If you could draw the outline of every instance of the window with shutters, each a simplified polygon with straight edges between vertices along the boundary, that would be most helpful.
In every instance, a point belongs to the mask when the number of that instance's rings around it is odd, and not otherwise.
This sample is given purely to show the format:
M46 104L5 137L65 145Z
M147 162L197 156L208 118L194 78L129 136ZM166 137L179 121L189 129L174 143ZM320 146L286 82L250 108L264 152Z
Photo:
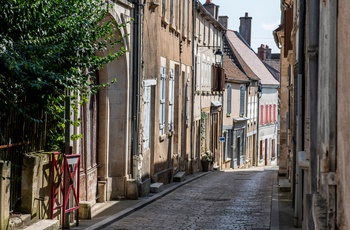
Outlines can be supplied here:
M219 82L218 77L218 70L217 66L216 66L213 64L212 63L211 69L211 73L212 77L211 81L212 91L218 91L219 86L218 85Z
M240 114L239 112L240 116L244 116L245 100L245 90L243 86L241 86L240 89Z
M232 89L231 85L227 85L227 115L230 115L232 112Z
M186 34L187 26L187 22L188 18L187 17L187 12L185 11L189 11L188 6L186 6L187 0L182 0L182 12L181 12L182 14L180 18L181 18L180 21L182 18L182 32L183 36L184 36L188 35Z
M201 79L200 77L202 72L201 70L201 66L200 57L198 56L196 56L196 66L197 70L196 77L196 91L200 91Z
M269 122L270 124L274 122L272 115L273 115L272 112L272 105L269 105Z
M263 113L264 115L264 105L261 105L260 108L260 119L259 117L260 121L260 123L259 121L260 125L264 124L264 120L263 117L264 119Z
M248 113L247 111L247 118L250 119L252 118L251 114L252 110L251 112L252 105L251 102L252 104L252 99L249 95L248 97L248 103L247 107L248 105L247 109Z
M277 107L275 103L273 106L273 119L276 124L277 121Z
M148 87L144 87L144 111L143 115L144 121L144 128L143 133L144 131L143 140L143 146L144 150L148 150L150 147L150 128L151 106L150 102L151 100L151 86L146 86Z
M263 123L268 124L269 122L269 106L267 105L265 105L265 122Z
M168 118L168 128L169 132L171 132L173 131L173 127L174 121L173 123L174 109L174 79L174 70L172 69L170 70L169 83L169 101Z
M166 9L167 5L166 7L166 1L168 0L162 0L162 16L165 17L166 13Z
M170 0L170 23L173 24L174 24L174 0Z
M165 132L164 128L165 124L165 89L166 73L166 69L165 67L161 67L160 71L160 75L159 94L159 98L160 102L159 107L159 127L160 135L163 135Z

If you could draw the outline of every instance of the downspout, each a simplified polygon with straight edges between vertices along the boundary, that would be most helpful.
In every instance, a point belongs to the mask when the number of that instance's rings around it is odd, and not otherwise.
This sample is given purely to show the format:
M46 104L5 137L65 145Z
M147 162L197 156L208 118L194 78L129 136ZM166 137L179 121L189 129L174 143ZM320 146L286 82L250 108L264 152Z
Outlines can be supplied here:
M245 138L244 142L245 150L244 148L245 154L245 162L243 163L247 162L247 155L248 155L249 156L249 160L250 162L252 161L251 157L249 153L247 154L247 149L250 149L249 148L249 147L247 148L246 144L247 144L248 134L248 124L250 120L250 119L251 118L247 119L246 126ZM246 83L246 96L245 117L249 118L248 117L248 113L249 113L248 109L249 101L249 88L250 82Z
M224 92L221 87L221 98L222 102L221 109L221 125L220 136L223 136L223 128L224 110ZM219 169L222 168L222 164L224 161L224 145L221 141L220 143L220 147L219 164L218 162ZM224 38L226 31L224 31L222 32L221 41L221 45L220 49L223 50L223 46ZM221 68L223 68L223 60L224 56L222 56L221 63ZM226 76L222 77L221 75L223 81L226 82ZM225 142L227 141L225 138ZM225 85L225 84L226 83L222 84ZM223 72L222 70L221 72Z
M255 166L258 166L259 160L260 149L259 148L259 136L260 114L260 100L262 93L262 85L260 81L258 81L257 96L257 121L256 128L257 132L256 143L256 155L255 162Z
M309 6L308 14L310 15L309 24L308 28L310 32L309 48L310 75L310 85L312 86L310 94L310 106L311 114L317 114L317 110L318 92L317 93L318 85L318 58L319 36L319 0L308 1ZM310 167L311 193L317 193L317 155L311 153L316 153L317 147L317 116L313 116L310 122L310 126L315 130L310 136Z
M133 63L132 68L133 72L132 79L132 140L130 165L132 169L137 163L138 162L134 162L134 158L139 155L139 136L140 110L140 89L142 77L141 67L142 59L141 51L142 45L142 11L141 7L143 7L142 0L134 0L134 21L133 32L134 36L133 49ZM132 170L128 170L132 172L132 178L136 180L137 173Z
M302 184L300 183L302 180L302 174L298 164L299 160L299 151L302 151L304 148L303 120L304 116L304 86L303 82L305 77L304 74L304 46L305 42L304 38L305 34L305 0L299 0L299 9L300 13L299 20L299 34L298 41L299 39L298 54L298 67L297 88L298 92L297 93L297 137L296 135L297 141L297 146L296 153L294 157L296 169L295 170L295 196L294 219L294 223L295 227L301 226L302 203Z
M194 129L195 124L194 117L194 110L195 98L196 74L196 64L195 47L194 40L196 28L196 9L197 5L195 0L192 3L192 19L193 17L192 24L192 70L192 81L191 94L192 98L191 113L191 131L190 129L191 135L192 143L196 143ZM195 158L194 154L195 154L194 148L197 145L193 144L191 146L191 160L192 174L193 172L193 161Z

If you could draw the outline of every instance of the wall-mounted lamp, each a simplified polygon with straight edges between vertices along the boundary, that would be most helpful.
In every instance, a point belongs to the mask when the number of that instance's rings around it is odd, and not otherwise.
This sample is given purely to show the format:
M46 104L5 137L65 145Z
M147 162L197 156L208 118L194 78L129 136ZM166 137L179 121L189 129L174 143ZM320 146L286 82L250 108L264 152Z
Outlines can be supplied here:
M259 80L258 87L258 91L257 89L258 97L259 98L261 98L262 94L262 85L260 81Z
M217 49L214 54L215 56L215 62L217 65L221 65L222 63L223 57L223 53L221 49L221 46L215 46L197 45L197 47L202 47L213 48L217 48Z
M217 65L221 65L222 64L223 54L223 53L220 48L215 52L214 56L215 54L215 62Z

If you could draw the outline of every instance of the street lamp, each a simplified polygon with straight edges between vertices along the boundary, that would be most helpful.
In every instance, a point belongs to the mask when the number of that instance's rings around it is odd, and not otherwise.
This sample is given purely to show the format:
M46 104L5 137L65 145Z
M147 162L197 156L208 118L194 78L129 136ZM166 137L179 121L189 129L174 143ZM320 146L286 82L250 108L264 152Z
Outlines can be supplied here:
M258 98L260 99L262 95L262 85L260 81L258 83L258 89L257 94L258 92Z
M217 48L217 49L214 54L215 58L215 63L216 65L220 65L220 66L222 65L223 55L224 54L221 49L221 46L213 46L201 45L197 45L197 47L202 47L213 48Z
M222 64L223 54L223 53L220 48L215 52L214 56L215 54L215 62L217 65L221 65Z

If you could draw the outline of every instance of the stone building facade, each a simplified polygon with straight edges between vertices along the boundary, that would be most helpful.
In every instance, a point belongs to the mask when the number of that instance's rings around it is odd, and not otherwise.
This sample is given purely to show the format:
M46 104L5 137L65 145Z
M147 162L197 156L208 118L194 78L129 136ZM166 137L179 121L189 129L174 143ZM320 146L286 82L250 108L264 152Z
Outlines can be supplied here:
M222 159L222 145L218 142L222 132L222 104L225 74L222 68L222 60L217 59L215 53L222 50L222 39L225 29L219 22L219 7L210 1L206 1L203 5L199 2L195 2L194 27L194 67L195 73L193 81L193 91L194 95L193 108L193 134L195 146L193 158L194 162L194 169L201 169L200 162L202 154L210 153L214 158L215 166L220 166Z
M292 160L290 174L294 204L294 215L295 225L304 229L348 229L350 221L349 197L345 191L349 188L350 184L346 176L349 172L347 165L349 158L346 145L349 132L347 128L349 111L347 105L348 93L348 68L349 62L346 57L350 47L346 42L350 28L347 23L349 17L346 11L350 6L347 1L321 1L317 0L309 1L291 1L282 1L282 13L284 20L280 29L276 31L278 43L282 46L284 61L281 77L285 79L283 86L290 91L288 98L282 98L284 104L289 105L288 128L289 136L286 141L287 148L284 148L283 156L288 156L283 162L289 162L288 155Z
M192 12L193 6L191 1L181 1L163 0L158 3L148 2L144 9L142 35L142 68L141 87L140 110L142 115L140 119L140 129L139 150L136 154L137 162L142 166L135 171L139 176L138 180L142 183L153 183L157 182L164 183L172 182L173 175L180 171L188 172L191 153L190 137L192 120L191 107L192 96L190 92L192 88L192 50L193 46L192 33Z

